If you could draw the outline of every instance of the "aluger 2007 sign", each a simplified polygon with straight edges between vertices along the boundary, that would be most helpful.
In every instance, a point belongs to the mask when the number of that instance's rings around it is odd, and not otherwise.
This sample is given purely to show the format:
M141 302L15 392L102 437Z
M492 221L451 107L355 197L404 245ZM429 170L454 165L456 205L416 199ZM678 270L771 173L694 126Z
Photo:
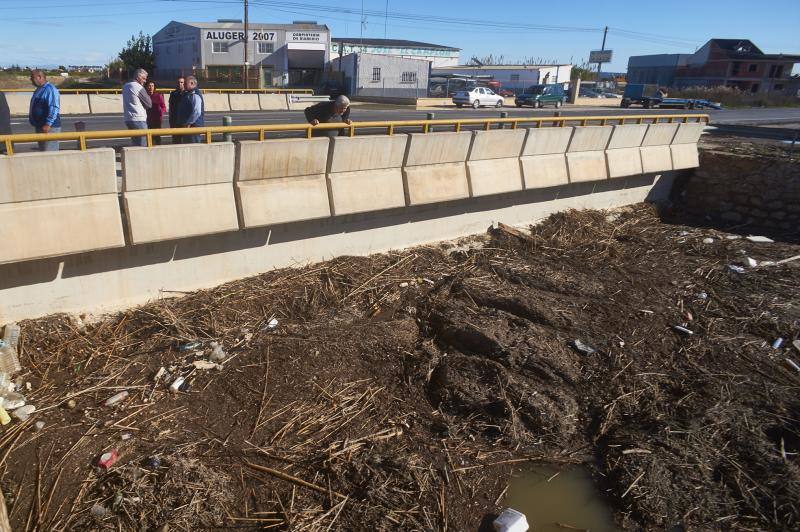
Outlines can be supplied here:
M204 37L206 40L225 41L244 41L245 37L245 31L225 30L209 30L204 32ZM275 41L276 33L267 31L250 31L250 41Z

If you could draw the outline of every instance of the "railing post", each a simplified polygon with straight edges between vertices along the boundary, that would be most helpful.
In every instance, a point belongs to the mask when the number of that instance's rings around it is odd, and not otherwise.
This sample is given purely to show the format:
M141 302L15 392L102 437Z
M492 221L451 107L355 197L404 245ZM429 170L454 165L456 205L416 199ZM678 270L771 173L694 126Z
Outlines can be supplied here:
M76 132L85 132L85 122L81 121L76 121L74 124L74 128ZM78 149L82 151L86 149L85 140L84 136L80 136L77 143Z
M424 131L426 133L433 132L434 130L432 126L426 124ZM435 114L431 112L428 112L426 116L427 121L428 120L434 120L435 116Z
M502 119L506 119L508 116L508 112L504 111L500 112L500 118ZM505 129L505 123L500 123L498 127L500 128L498 129Z
M227 115L226 115L222 117L222 124L224 127L231 126L232 124L232 117ZM230 133L225 133L223 136L223 140L226 142L231 142L232 140L232 134ZM264 139L259 139L262 140Z

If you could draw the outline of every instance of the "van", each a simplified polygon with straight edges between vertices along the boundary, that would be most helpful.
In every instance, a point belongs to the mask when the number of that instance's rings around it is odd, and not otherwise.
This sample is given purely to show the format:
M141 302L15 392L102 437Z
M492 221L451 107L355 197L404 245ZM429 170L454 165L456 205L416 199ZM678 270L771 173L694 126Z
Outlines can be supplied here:
M561 107L567 97L562 84L549 84L545 85L534 85L525 89L523 93L516 96L515 104L518 108L524 105L529 105L533 107L540 108L546 105L552 105L557 108Z

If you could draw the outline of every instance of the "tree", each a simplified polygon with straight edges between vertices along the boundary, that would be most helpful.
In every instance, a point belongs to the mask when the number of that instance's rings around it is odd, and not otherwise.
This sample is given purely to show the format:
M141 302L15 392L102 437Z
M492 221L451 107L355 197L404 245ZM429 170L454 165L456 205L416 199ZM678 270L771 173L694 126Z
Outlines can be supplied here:
M594 71L592 69L592 65L586 62L582 63L583 64L573 66L572 71L572 79L579 79L582 81L595 81L597 77L596 66Z
M152 38L140 31L138 36L133 35L118 56L126 69L131 70L139 68L143 68L151 73L155 65L155 59L152 47Z

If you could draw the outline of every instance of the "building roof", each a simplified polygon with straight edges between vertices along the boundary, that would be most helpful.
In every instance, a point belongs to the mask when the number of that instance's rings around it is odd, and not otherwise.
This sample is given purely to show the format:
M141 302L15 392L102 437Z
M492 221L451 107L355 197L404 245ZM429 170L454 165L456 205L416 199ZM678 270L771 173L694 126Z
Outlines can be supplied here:
M435 67L436 70L501 70L530 70L539 69L547 67L572 66L571 64L532 64L528 65L485 65L481 66L475 65L465 65L449 66Z
M715 45L720 49L723 50L730 59L752 59L771 60L800 61L800 55L786 54L766 54L751 41L747 39L720 39L714 38L708 42Z
M416 41L396 39L366 38L350 38L334 37L330 40L334 43L339 43L355 45L361 45L394 48L423 48L439 50L460 51L460 49L441 45Z
M326 25L302 23L303 24L278 24L256 23L248 23L248 29L266 29L305 30L320 30L327 31L328 27ZM195 27L202 29L226 29L243 27L243 23L239 22L178 22L182 24Z

